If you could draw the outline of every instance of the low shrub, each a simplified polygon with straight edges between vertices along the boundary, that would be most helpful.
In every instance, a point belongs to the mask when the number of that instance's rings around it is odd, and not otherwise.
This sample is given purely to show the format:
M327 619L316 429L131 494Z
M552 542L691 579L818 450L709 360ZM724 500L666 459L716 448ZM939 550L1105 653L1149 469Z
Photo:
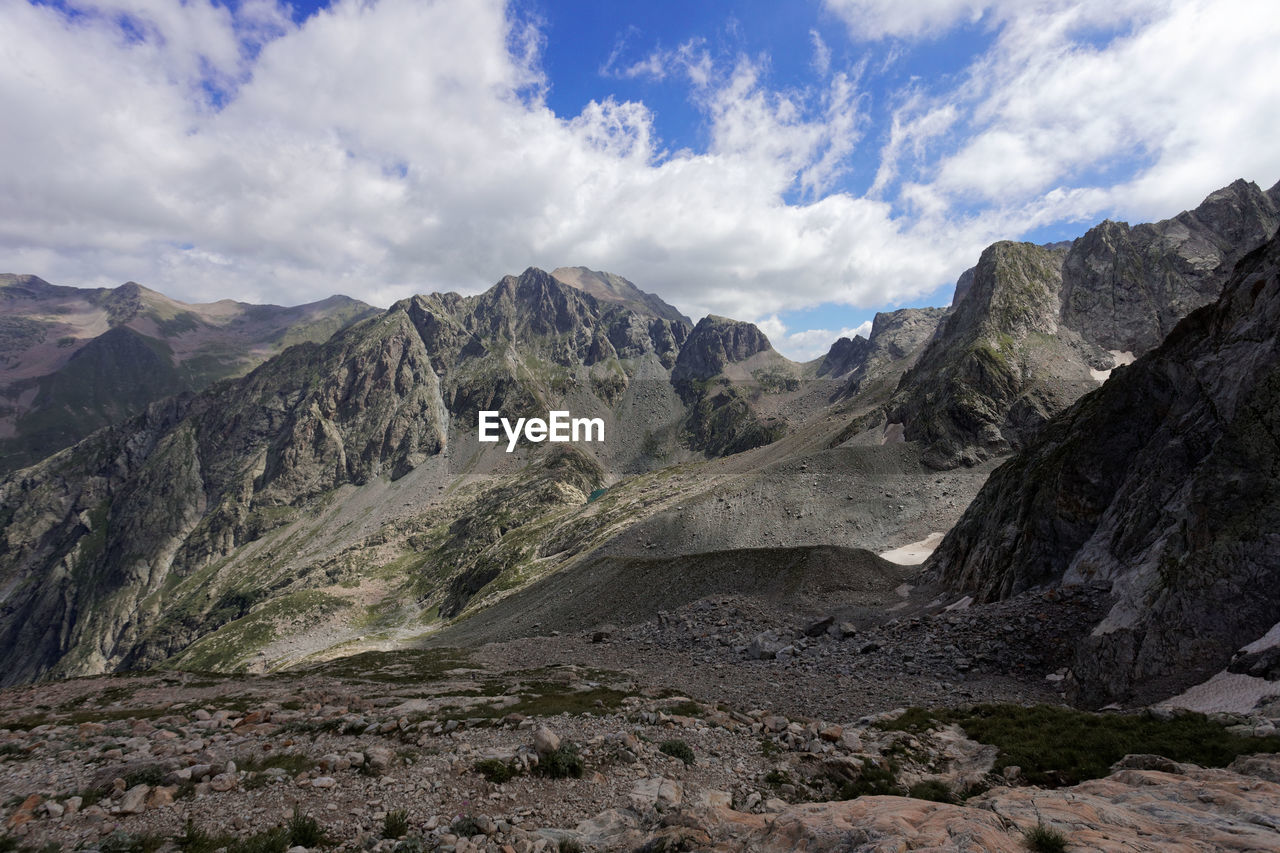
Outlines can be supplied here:
M663 741L658 748L660 752L678 759L682 761L686 766L691 765L695 762L695 756L693 751L689 744L682 740L676 739Z
M1029 850L1039 853L1065 853L1067 846L1067 838L1063 833L1042 823L1038 823L1035 827L1023 831L1024 841Z
M584 765L576 745L566 740L553 752L541 757L537 767L538 774L550 778L580 778L584 771Z
M502 784L517 775L515 770L509 764L497 759L486 759L477 762L473 765L473 769L484 777L489 783Z

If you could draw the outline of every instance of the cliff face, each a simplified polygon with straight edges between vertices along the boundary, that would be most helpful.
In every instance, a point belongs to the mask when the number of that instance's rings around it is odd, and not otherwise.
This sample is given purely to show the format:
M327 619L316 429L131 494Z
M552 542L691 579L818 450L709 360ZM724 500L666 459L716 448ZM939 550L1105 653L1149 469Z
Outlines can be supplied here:
M1046 583L1098 583L1110 586L1116 603L1079 650L1074 671L1080 701L1092 704L1167 695L1227 666L1234 651L1264 634L1280 616L1280 448L1280 239L1274 239L1239 262L1219 300L1182 320L1159 348L1116 372L1107 383L1052 420L1025 449L997 470L927 564L927 570L950 586L988 601Z
M1199 207L1172 219L1131 228L1124 223L1104 222L1069 245L1040 246L999 242L985 250L976 267L960 277L950 314L913 369L904 375L886 414L889 420L904 423L906 438L926 444L926 461L938 469L972 464L1019 447L1046 421L1096 384L1091 371L1102 371L1153 348L1190 311L1216 299L1236 260L1275 233L1280 221L1280 186L1264 193L1251 183L1239 181L1210 195Z
M870 390L870 386L879 380L895 379L934 335L946 314L945 308L916 308L877 313L873 319L869 337L842 338L836 341L818 366L818 377L844 378L844 382L837 397L849 397Z

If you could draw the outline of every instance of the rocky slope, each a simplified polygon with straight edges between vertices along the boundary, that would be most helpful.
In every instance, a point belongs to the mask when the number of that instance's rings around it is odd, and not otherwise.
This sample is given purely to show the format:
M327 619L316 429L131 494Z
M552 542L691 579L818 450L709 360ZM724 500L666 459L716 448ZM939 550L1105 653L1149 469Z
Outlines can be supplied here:
M871 383L888 384L890 380L895 382L902 371L911 365L935 334L946 313L942 308L920 308L878 313L874 317L869 338L840 338L819 364L818 375L845 379L844 386L837 391L839 397L851 397L860 393L865 397L872 393Z
M202 390L218 379L242 375L293 343L327 340L337 330L375 312L375 308L339 295L316 303L289 308L224 301L200 305L183 304L132 282L113 289L85 289L52 285L34 276L0 275L0 434L0 474L30 464L81 439L98 428L125 420L149 403L178 392Z
M1265 635L1280 618L1280 552L1275 533L1280 523L1280 495L1275 474L1280 458L1280 239L1273 239L1238 263L1219 300L1182 320L1159 348L1116 372L1106 384L1051 421L1022 452L996 471L926 566L931 573L954 588L991 601L1045 583L1100 584L1110 588L1115 604L1079 649L1073 670L1082 702L1139 701L1173 693L1227 666L1235 650Z
M787 714L761 702L745 706L695 700L623 673L566 665L525 669L487 664L453 652L373 654L271 679L192 678L173 674L73 681L0 692L1 836L10 847L169 850L245 847L474 853L665 850L760 851L883 849L1022 851L1032 830L1055 834L1074 849L1158 851L1273 850L1280 836L1273 816L1280 789L1279 739L1254 733L1275 728L1273 720L1177 715L1157 722L1135 715L1074 720L1104 729L1138 723L1170 734L1188 728L1222 746L1208 767L1151 754L1114 753L1076 784L1029 784L1034 768L1011 766L1003 744L951 724L913 727L901 711L867 715L846 708L837 716Z
M939 468L967 465L1021 447L1039 426L1092 387L1091 381L1114 365L1151 349L1190 311L1214 300L1239 257L1274 234L1280 222L1280 184L1265 193L1252 183L1239 181L1210 195L1199 207L1169 220L1131 228L1125 223L1104 222L1068 246L998 243L985 250L977 266L960 278L951 312L913 369L904 376L886 412L889 422L903 423L906 439L925 443L929 463Z
M1168 220L1131 227L1121 222L1106 221L1072 244L1062 267L1061 322L1101 348L1141 354L1158 346L1184 315L1216 300L1236 263L1246 252L1270 238L1280 220L1280 183L1264 193L1251 183L1240 180L1209 195L1200 206Z

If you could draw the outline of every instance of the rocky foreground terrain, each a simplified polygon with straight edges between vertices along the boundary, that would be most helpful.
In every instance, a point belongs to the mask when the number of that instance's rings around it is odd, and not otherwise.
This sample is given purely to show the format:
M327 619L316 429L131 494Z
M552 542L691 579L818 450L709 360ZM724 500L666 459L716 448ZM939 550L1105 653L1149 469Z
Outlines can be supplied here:
M1163 714L1106 718L1043 708L1039 726L1138 724L1151 729L1090 756L1102 769L1036 766L1035 749L983 733L973 707L952 711L990 743L968 737L963 726L916 711L872 711L856 692L830 691L845 707L816 717L761 703L698 702L638 673L556 662L531 668L493 663L505 650L472 655L453 650L371 653L296 673L243 679L175 673L88 678L7 690L0 694L0 776L7 849L208 850L370 849L407 851L660 850L1025 850L1060 835L1076 850L1273 850L1280 842L1280 748L1275 719L1262 716ZM729 649L719 664L756 687L780 678L813 647L866 646L833 625L818 638L792 631L790 651L766 659ZM1166 751L1188 748L1187 738L1214 744L1213 769L1148 754L1124 755L1126 744L1159 743ZM576 634L547 655L553 662L624 641ZM986 698L1010 698L1010 683L958 673Z

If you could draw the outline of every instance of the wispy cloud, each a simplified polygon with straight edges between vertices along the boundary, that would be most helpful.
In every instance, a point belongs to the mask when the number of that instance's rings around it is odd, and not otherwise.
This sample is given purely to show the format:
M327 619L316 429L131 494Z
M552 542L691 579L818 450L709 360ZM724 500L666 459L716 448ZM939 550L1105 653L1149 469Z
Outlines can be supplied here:
M812 67L819 77L825 77L830 72L831 62L831 50L817 30L811 29L809 33L813 51L813 56L811 62Z
M629 45L638 32L633 26L620 37L600 71L601 75L608 78L623 79L645 78L661 81L673 76L683 76L696 87L704 87L709 84L712 70L712 61L704 40L700 38L689 39L673 49L665 49L658 45L640 59L627 60Z

